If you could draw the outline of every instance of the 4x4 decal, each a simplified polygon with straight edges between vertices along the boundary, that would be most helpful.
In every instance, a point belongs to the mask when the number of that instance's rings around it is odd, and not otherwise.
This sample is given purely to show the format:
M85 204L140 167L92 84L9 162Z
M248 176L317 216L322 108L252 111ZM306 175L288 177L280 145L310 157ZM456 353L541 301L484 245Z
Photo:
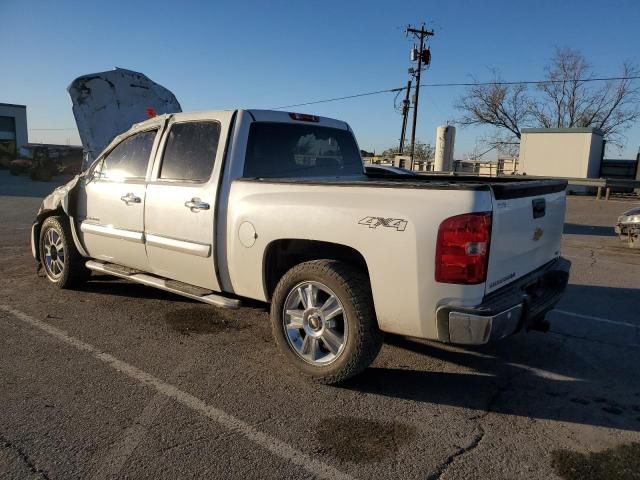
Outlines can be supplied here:
M360 220L358 224L367 226L370 228L374 229L380 226L389 228L393 228L399 231L404 231L408 223L406 220L402 219L389 218L368 216Z

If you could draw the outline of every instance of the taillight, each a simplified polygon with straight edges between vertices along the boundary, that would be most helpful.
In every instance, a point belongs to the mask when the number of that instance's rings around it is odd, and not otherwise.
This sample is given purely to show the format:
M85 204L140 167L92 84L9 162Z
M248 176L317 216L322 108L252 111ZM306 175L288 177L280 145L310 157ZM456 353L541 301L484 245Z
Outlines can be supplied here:
M306 114L302 113L289 113L290 118L294 120L312 122L319 122L319 117L315 115Z
M436 249L435 270L435 280L439 282L461 284L476 284L483 283L486 279L491 231L491 212L465 214L451 217L444 220L439 227Z

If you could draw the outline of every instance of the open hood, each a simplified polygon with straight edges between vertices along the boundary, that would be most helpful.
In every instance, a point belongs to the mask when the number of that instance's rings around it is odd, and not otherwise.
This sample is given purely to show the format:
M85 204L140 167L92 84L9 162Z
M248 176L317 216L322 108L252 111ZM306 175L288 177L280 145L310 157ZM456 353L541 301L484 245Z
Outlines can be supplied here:
M144 74L116 67L114 70L81 76L74 80L68 88L73 105L73 111L80 137L85 153L85 166L96 158L115 136L126 131L134 124L156 115L181 112L181 106L172 92L151 80Z

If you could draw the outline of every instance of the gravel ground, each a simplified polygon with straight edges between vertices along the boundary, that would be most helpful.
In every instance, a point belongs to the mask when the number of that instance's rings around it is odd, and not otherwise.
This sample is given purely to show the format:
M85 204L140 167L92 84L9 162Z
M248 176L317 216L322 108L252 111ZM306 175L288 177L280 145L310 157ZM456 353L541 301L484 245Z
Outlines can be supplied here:
M30 224L42 196L54 186L10 177L0 170L0 250L3 260L0 269L0 478L317 478L535 478L597 478L637 478L640 443L640 252L624 249L611 228L618 214L639 202L570 197L562 251L573 263L571 282L564 298L550 316L551 333L524 333L483 348L465 349L389 336L377 361L363 375L337 388L308 383L277 353L269 332L267 311L261 304L234 310L222 310L138 285L98 275L80 291L58 291L36 275L28 240Z

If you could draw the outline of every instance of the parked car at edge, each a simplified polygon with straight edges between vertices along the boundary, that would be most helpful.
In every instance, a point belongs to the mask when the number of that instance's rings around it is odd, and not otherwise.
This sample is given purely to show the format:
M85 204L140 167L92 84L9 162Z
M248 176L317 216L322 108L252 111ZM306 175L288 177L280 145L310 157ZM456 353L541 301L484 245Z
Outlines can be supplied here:
M625 212L620 216L618 218L615 230L621 240L627 242L630 248L640 248L640 207L636 207Z

